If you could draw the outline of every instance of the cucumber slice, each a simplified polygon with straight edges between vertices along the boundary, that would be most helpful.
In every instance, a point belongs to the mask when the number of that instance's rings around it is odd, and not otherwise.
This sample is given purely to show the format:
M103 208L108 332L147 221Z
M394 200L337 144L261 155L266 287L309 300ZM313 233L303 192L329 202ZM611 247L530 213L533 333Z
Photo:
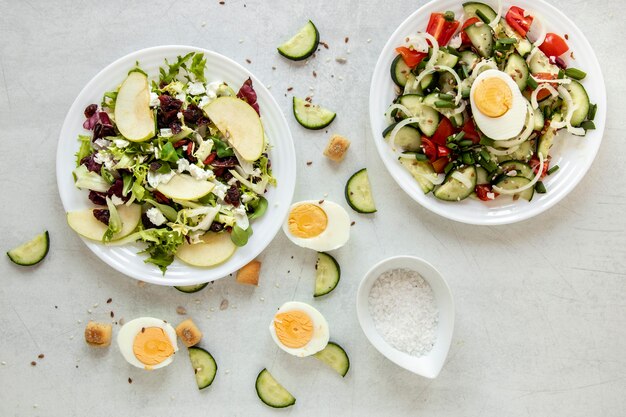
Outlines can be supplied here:
M352 175L347 182L345 188L345 196L347 201L351 208L360 213L373 213L377 211L376 209L374 200L371 192L371 188L366 168L363 168Z
M541 50L537 50L531 58L528 64L531 74L546 73L557 75L560 69L557 66L550 63L548 58Z
M548 156L558 129L549 128L539 137L537 145L537 154L541 153L545 159ZM558 113L552 117L551 124L557 122L561 122L561 117Z
M397 133L395 139L395 145L407 151L419 151L421 143L421 136L418 129L410 125L404 125ZM383 131L383 136L385 140L389 141L391 132L395 127L398 123L394 123L387 128Z
M511 161L506 161L500 164L500 168L505 175L510 176L508 175L511 171L515 171L515 175L509 175L512 176L519 176L531 179L535 176L535 174L532 169L527 163L521 161L509 160Z
M586 118L588 114L590 104L588 95L584 87L578 81L572 80L570 84L565 86L565 87L569 92L572 98L574 105L577 107L572 116L571 121L572 126L579 126Z
M278 52L283 56L291 60L298 61L306 59L316 51L319 43L319 33L313 22L309 20L293 37L281 45L277 48Z
M450 173L445 180L434 192L435 197L447 201L459 201L468 197L475 189L477 178L476 171L474 166L466 166L450 172ZM458 172L470 182L471 186L468 187L452 176L454 172Z
M534 111L534 128L532 128L536 131L541 131L545 125L545 121L544 116L542 111L538 110Z
M465 17L466 20L472 17L479 17L476 13L479 9L485 17L486 16L490 21L496 18L497 14L491 7L483 3L479 2L467 2L462 4L463 8Z
M211 385L215 378L217 371L217 365L213 357L209 352L202 348L194 346L188 348L189 356L191 364L194 370L196 382L199 390L203 389Z
M526 89L529 72L528 67L525 60L517 53L512 53L509 58L503 71L508 74L516 83L522 92Z
M500 36L497 37L504 37L513 38L517 40L515 48L519 54L523 57L528 55L532 49L532 45L530 41L524 37L519 34L507 23L505 19L501 19L496 29L496 33Z
M7 254L11 261L18 265L25 266L29 266L34 265L42 261L48 253L50 241L48 231L45 231L32 239L15 248L8 251Z
M423 97L416 94L410 94L408 95L403 95L400 99L400 103L408 108L412 112L415 117L419 118L418 125L423 134L429 137L433 135L437 129L440 119L439 113L431 107L423 104Z
M204 283L200 284L184 286L174 286L174 288L181 292L186 293L195 293L200 291L205 288L208 284L209 283Z
M448 72L444 72L439 75L438 85L441 92L443 93L456 95L455 87L456 88L456 78L450 73Z
M487 58L491 57L493 53L493 45L494 47L493 35L490 26L482 22L477 22L464 29L473 46L482 57Z
M271 407L276 408L285 408L294 405L296 401L295 397L285 389L282 385L278 383L265 367L257 377L255 385L258 397L260 398L262 402Z
M514 177L505 177L495 184L502 189L516 189L530 183L531 179L530 181L527 177L516 176ZM530 187L519 194L515 194L528 201L531 201L534 195L534 187Z
M316 270L316 275L314 297L325 295L333 291L336 287L340 279L340 267L338 263L331 255L319 251L315 268Z
M452 54L446 52L440 49L438 52L434 65L448 66L448 67L452 68L456 65L460 58Z
M324 128L329 125L336 118L336 113L329 110L318 105L314 105L303 99L293 97L293 112L295 117L299 124L308 129L317 130Z
M400 161L401 165L405 167L417 182L421 188L425 195L434 189L434 185L433 181L437 181L437 176L431 163L427 161L423 161L412 159L401 158ZM432 181L428 180L432 178Z
M490 182L489 178L489 174L486 169L481 166L477 166L476 169L477 182L476 180L477 185L484 184L489 184Z
M405 87L407 83L407 79L411 69L404 61L399 54L393 61L390 69L391 77L395 84L401 87Z
M498 163L510 160L517 160L521 161L528 162L532 156L534 152L535 146L535 141L527 140L521 144L517 150L512 153L508 155L502 155L494 156Z
M467 67L468 71L471 71L480 60L479 56L473 52L469 50L467 50L460 53L460 62Z
M328 365L343 377L346 375L350 367L349 357L343 348L339 345L333 342L328 342L327 346L322 350L313 355L317 359Z

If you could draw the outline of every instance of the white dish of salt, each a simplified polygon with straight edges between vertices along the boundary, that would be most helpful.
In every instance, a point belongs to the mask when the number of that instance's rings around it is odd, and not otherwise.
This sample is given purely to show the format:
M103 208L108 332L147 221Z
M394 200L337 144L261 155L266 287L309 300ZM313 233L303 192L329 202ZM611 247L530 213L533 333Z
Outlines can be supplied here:
M360 324L366 336L372 345L391 361L410 371L428 378L435 378L441 370L449 350L454 324L454 306L450 289L439 272L431 265L422 259L410 256L397 256L382 261L370 269L360 284L357 296L357 313Z

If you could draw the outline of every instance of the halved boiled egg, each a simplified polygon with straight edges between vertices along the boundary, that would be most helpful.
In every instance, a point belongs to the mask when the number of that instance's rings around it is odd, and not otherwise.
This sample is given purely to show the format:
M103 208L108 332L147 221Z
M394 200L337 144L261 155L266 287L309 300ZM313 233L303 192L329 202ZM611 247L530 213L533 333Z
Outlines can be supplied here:
M327 321L320 312L308 304L300 302L287 302L280 307L274 317L270 326L270 332L274 340L279 347L286 352L294 356L303 357L312 355L322 350L327 346L329 339L329 327Z
M514 80L507 74L494 68L481 73L473 83L470 92L470 101L473 116L478 128L488 137L495 140L504 140L513 138L521 132L524 126L527 110L526 102Z
M290 208L288 217L283 226L283 230L289 239L296 245L318 251L328 251L336 249L342 246L348 241L350 234L350 220L347 211L336 203L327 200L315 201L311 200L294 203Z
M149 370L156 369L169 365L173 360L174 354L178 350L175 331L172 326L163 320L150 317L141 317L128 322L120 329L117 340L120 351L126 360L132 365Z

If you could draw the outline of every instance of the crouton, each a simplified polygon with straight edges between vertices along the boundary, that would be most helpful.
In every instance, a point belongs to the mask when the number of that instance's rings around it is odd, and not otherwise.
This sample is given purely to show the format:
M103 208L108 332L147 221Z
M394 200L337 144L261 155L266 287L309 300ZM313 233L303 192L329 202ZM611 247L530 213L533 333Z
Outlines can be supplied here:
M191 319L187 319L182 322L176 327L176 333L179 337L185 346L190 347L196 345L200 341L202 337L202 333Z
M98 322L89 321L86 326L84 334L86 343L91 346L98 347L108 347L111 342L112 328L111 324L97 323Z
M236 281L243 284L254 285L258 285L259 278L261 265L261 262L254 260L244 266L237 272Z
M344 158L347 151L350 145L350 141L346 138L342 136L338 135L332 135L323 153L327 157L332 160L336 162L341 162Z

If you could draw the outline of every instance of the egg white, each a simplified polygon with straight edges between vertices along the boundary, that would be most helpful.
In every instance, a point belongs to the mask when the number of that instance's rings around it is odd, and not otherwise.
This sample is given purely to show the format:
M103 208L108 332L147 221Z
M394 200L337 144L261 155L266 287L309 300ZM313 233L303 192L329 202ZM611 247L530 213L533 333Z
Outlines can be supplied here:
M304 302L285 302L278 310L276 314L282 313L294 310L299 310L304 312L311 318L313 325L313 335L311 340L304 346L300 348L290 348L282 344L276 333L274 325L274 317L269 328L272 337L275 342L281 349L290 354L299 357L304 357L312 355L324 349L327 345L329 341L329 327L327 322L323 315L316 309Z
M478 128L488 137L495 140L505 140L513 138L519 134L523 129L526 118L527 108L525 99L522 95L519 88L513 79L507 74L495 69L491 69L483 72L479 75L473 83L470 92L470 102L473 116ZM474 95L476 88L486 78L497 78L503 80L511 90L512 96L512 106L506 113L499 117L494 118L484 115L475 104Z
M138 360L133 351L133 345L136 335L141 332L141 328L158 327L163 329L170 341L174 350L174 354L167 358L162 362L151 367L151 369L158 369L169 365L173 360L176 352L178 351L176 333L171 325L160 319L149 317L141 317L130 321L123 325L118 334L117 340L120 351L127 362L136 367L146 369L147 365Z
M292 242L299 246L319 251L328 251L340 248L349 240L350 234L350 219L345 209L336 203L326 200L321 202L312 200L294 203L290 208L289 213L296 207L303 204L312 204L322 209L326 214L328 220L326 229L317 236L309 238L302 238L292 235L289 229L289 218L288 216L283 225L283 231Z

